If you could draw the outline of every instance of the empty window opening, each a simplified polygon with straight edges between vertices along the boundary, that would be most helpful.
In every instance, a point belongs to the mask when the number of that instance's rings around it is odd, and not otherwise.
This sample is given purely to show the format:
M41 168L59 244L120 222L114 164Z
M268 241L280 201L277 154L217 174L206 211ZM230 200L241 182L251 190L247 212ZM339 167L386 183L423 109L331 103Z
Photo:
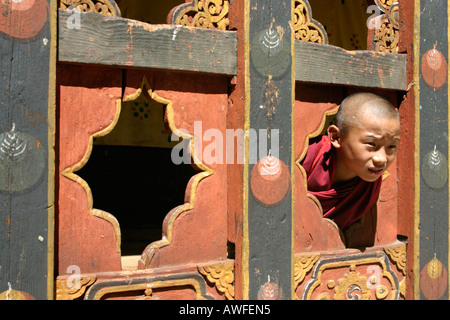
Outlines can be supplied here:
M94 208L103 210L115 216L119 222L121 233L121 256L134 255L140 255L147 245L154 241L160 240L162 236L162 223L167 213L172 209L184 203L185 190L190 178L198 172L189 164L175 165L171 158L172 148L180 141L171 141L171 132L164 120L165 106L154 101L142 94L135 100L122 103L122 110L118 121L114 129L106 136L95 139L92 153L87 163L77 174L87 182L92 191Z
M324 0L309 0L312 11L312 17L323 25L328 35L328 43L348 50L367 50L368 23L368 19L382 13L375 5L374 0L338 0L334 1Z

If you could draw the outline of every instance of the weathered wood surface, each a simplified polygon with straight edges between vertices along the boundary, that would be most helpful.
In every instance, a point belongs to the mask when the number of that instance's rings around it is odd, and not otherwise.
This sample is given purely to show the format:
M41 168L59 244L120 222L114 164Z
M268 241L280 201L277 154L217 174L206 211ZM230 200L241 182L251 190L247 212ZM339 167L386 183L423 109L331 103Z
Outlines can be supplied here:
M53 295L53 234L54 158L53 154L54 112L54 67L56 63L55 54L55 22L51 13L53 1L37 0L20 2L2 1L0 3L0 92L0 299L51 299Z
M58 274L70 273L74 265L82 273L120 270L120 234L114 227L112 218L94 209L95 201L91 193L88 183L76 175L77 170L83 167L88 160L91 152L93 136L108 130L116 119L118 110L117 101L121 99L122 74L120 70L105 67L62 65L58 68L59 113L58 202L58 231Z
M72 13L59 10L59 61L66 62L100 64L124 67L152 68L234 75L237 73L237 36L236 32L168 25L153 25L118 17L107 17L94 13ZM405 74L406 70L406 56L399 54L389 54L370 51L348 51L335 46L295 41L295 50L296 60L295 77L296 81L356 86L361 87L373 87L397 90L405 90L407 87Z
M93 13L73 13L59 10L59 61L70 62L109 65L115 66L165 69L233 75L236 73L236 52L237 40L234 32L230 32L208 29L178 26L174 25L153 25L133 20L116 17L108 17Z
M420 39L417 44L418 48L415 58L417 66L419 89L417 99L420 115L418 130L419 135L416 147L416 158L421 162L416 164L416 170L420 172L420 182L416 199L419 203L418 217L415 218L416 228L415 263L415 276L419 283L420 290L415 289L415 299L448 300L449 296L448 278L449 258L449 186L448 182L449 128L448 121L449 117L448 84L448 28L447 1L427 1L421 0L420 7Z
M248 288L244 288L244 298L263 300L271 299L276 300L292 299L292 262L293 207L292 190L296 188L292 183L292 130L293 99L295 86L292 50L294 39L289 23L292 11L290 3L261 0L245 1L249 11L248 47L244 58L249 61L247 91L249 99L246 108L246 118L245 129L258 134L257 140L249 138L246 148L246 165L244 179L244 208L244 239L250 244L243 249L244 263L248 268L245 272L248 279ZM260 8L271 8L267 14L260 14ZM265 146L261 141L267 141Z
M295 44L295 77L296 81L356 86L361 87L370 87L399 90L406 90L407 86L406 81L406 55L383 53L368 51L347 51L341 48L335 46L296 41Z

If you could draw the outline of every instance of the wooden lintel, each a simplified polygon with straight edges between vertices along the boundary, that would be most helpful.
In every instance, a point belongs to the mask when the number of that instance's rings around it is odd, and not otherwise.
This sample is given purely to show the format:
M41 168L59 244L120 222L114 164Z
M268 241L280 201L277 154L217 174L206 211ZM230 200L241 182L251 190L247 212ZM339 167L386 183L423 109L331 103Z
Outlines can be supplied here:
M169 25L152 25L124 18L103 16L96 13L73 13L59 10L59 61L63 62L97 64L114 66L201 72L234 76L237 71L237 32ZM396 90L406 90L406 56L401 54L380 53L371 51L347 51L341 48L329 45L295 41L295 81L305 82L380 88Z
M296 81L322 83L326 84L347 85L361 87L370 87L397 90L406 90L407 86L406 81L406 55L400 54L382 53L371 51L347 51L341 48L329 45L296 41L295 46L295 77Z
M96 64L126 67L151 68L199 72L230 75L236 75L237 63L236 56L237 38L234 32L174 25L153 25L133 20L117 17L109 17L94 13L67 12L59 10L59 61L64 62Z

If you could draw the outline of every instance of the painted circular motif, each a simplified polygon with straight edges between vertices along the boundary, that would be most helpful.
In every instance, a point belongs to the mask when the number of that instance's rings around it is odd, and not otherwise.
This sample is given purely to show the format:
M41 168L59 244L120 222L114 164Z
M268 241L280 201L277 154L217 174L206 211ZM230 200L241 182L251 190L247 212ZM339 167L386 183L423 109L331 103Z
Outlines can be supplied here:
M20 40L32 40L39 36L42 30L43 31L48 19L49 13L48 4L46 0L0 0L0 11L2 14L0 17L0 35L6 38L12 38Z
M279 159L273 156L266 156L258 161L254 166L251 172L251 178L250 182L252 193L257 200L263 205L268 206L274 206L281 202L287 195L290 189L290 173L288 167Z
M12 129L8 132L0 133L0 192L4 191L11 192L17 192L28 191L40 181L46 166L46 153L40 144L40 141L29 135L15 130L14 123Z
M425 265L420 274L420 287L421 291L425 297L429 300L435 300L439 299L443 296L447 289L447 272L444 266L438 259L434 258L429 262Z
M435 90L439 90L443 88L447 81L447 72L448 74L447 66L447 62L445 58L441 52L435 49L429 50L423 55L421 65L421 71L424 82L431 88Z
M439 189L445 186L447 182L448 170L448 162L445 156L438 150L434 146L434 149L425 155L421 167L421 174L424 181L428 186L434 189Z
M29 294L25 292L21 291L18 291L13 289L10 289L0 293L0 300L35 300L35 298Z
M261 300L276 300L280 299L282 295L282 291L277 284L268 282L261 286L259 291L258 292L258 299Z
M284 30L280 27L275 27L271 26L270 28L262 31L256 36L251 45L251 50L250 59L253 66L261 75L265 76L269 75L274 78L280 77L291 67L291 57L290 42L286 40L286 35L284 35Z

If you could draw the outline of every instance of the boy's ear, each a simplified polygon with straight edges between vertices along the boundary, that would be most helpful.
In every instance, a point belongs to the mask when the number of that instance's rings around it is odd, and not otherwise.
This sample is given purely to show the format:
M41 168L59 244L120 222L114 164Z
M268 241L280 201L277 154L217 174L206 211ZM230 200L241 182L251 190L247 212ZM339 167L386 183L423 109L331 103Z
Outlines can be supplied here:
M330 125L327 130L327 134L332 145L336 148L340 148L341 144L342 133L341 132L339 128L335 125Z

